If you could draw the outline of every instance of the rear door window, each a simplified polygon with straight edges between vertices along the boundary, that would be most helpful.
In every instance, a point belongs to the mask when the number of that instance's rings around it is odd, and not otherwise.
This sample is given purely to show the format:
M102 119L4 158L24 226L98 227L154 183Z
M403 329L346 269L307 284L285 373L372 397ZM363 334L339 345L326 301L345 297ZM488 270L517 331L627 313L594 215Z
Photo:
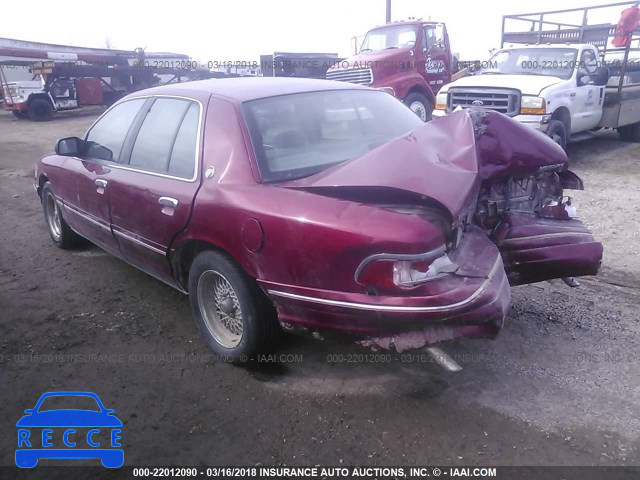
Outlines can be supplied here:
M174 142L169 162L168 173L172 175L184 178L192 178L194 174L196 152L199 121L199 108L197 104L191 103L181 124Z
M94 159L119 162L123 145L128 132L132 125L142 106L148 100L145 98L126 101L115 106L102 116L90 130L87 135L85 157Z
M199 114L199 107L195 102L187 100L168 98L157 98L151 106L137 134L132 150L129 165L146 171L171 175L183 178L192 178L194 172L196 151Z

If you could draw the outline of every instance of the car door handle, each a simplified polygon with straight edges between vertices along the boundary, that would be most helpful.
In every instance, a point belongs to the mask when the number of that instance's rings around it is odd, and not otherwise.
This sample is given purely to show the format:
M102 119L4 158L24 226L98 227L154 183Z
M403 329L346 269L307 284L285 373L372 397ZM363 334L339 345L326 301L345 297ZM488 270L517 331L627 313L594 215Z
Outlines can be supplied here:
M159 198L158 202L159 204L167 207L176 208L179 204L178 200L170 197L164 197L164 196Z
M95 185L101 188L106 188L106 187L108 183L106 180L102 179L96 179L95 181Z

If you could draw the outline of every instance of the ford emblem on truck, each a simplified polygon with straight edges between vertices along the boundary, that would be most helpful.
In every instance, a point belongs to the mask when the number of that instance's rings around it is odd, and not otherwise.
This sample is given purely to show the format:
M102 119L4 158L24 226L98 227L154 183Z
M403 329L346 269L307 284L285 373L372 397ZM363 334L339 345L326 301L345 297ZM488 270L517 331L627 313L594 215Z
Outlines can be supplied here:
M483 106L484 104L485 103L481 100L474 100L472 103L473 106Z

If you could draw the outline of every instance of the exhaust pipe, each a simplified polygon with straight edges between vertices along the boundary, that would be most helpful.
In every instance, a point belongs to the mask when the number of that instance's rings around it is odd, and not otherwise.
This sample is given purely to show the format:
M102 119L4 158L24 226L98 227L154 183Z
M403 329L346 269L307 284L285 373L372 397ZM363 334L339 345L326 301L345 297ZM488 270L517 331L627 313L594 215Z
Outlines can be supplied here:
M570 287L575 288L575 287L579 287L581 285L578 280L577 280L573 277L562 277L563 282Z
M440 348L435 346L425 347L425 349L432 357L436 363L437 363L446 370L450 372L456 372L462 370L462 366L459 365L450 355L445 352Z

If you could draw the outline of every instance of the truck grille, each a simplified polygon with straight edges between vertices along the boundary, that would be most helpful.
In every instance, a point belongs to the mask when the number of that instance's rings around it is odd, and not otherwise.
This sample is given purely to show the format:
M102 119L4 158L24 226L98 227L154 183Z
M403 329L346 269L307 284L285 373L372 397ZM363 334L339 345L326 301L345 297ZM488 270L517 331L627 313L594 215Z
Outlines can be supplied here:
M520 111L520 91L511 89L484 88L480 89L476 88L450 88L447 97L448 104L447 111L451 112L459 106L464 109L466 108L475 107L494 110L510 116L518 115Z
M354 68L352 69L345 69L329 71L326 74L326 79L354 83L362 85L370 85L373 81L373 76L371 68Z

